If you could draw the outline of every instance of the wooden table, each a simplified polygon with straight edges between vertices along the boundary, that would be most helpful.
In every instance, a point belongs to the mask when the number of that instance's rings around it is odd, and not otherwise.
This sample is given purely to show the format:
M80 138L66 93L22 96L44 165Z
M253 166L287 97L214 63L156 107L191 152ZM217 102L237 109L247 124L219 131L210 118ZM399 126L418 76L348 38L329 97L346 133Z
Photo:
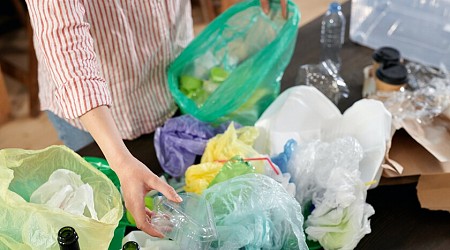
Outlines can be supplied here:
M442 211L432 211L421 208L416 195L415 183L400 185L384 185L368 191L367 202L374 207L375 213L371 218L371 224L372 232L364 237L358 245L356 249L372 249L377 250L396 249L436 249L450 250L450 213ZM343 63L341 75L349 86L350 92L349 99L341 101L338 106L342 111L348 108L357 100L361 98L363 76L362 71L363 67L371 63L372 50L355 44L348 40L348 35L350 16L350 3L343 4L343 10L347 18L347 29L346 40L341 54ZM299 29L296 49L282 80L282 90L292 86L297 73L298 67L304 64L314 64L319 62L320 48L319 42L320 28L320 17ZM124 142L134 155L158 174L162 174L162 170L156 158L153 142L153 134L142 136L136 140ZM78 151L83 156L103 156L97 145L94 143Z

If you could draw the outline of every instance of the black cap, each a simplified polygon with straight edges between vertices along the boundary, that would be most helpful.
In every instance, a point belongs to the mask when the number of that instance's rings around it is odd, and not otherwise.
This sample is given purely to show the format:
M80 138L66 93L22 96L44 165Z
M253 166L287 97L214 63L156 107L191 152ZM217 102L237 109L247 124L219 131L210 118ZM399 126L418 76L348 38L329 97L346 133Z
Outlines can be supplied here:
M408 78L408 73L406 67L402 64L398 62L392 62L381 65L377 70L376 73L376 77L380 80L386 83L394 85L400 85L406 83Z
M393 62L397 62L400 61L400 53L397 49L390 47L382 47L374 51L374 52L372 56L373 60L379 63Z

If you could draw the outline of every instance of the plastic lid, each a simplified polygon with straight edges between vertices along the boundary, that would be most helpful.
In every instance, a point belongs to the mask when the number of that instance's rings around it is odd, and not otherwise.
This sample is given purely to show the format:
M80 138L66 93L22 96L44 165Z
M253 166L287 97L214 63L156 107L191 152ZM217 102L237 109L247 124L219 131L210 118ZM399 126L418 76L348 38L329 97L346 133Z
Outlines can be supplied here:
M65 226L60 229L58 233L58 241L59 245L63 246L67 246L73 244L78 241L78 236L74 228L73 228L69 226Z
M327 9L331 12L336 12L341 11L341 5L337 2L332 2L331 4L330 2L329 9Z
M376 77L382 81L386 83L396 85L400 85L406 83L408 78L408 73L406 67L402 64L397 62L393 62L385 64L384 64L376 70Z
M382 47L373 52L372 58L379 63L392 62L396 62L400 61L400 53L397 49L390 47Z

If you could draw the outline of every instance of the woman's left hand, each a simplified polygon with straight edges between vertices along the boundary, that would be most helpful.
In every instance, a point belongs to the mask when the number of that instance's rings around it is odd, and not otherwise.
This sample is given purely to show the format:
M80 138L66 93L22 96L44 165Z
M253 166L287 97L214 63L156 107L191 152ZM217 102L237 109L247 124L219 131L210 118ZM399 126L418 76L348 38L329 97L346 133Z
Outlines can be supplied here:
M263 10L266 14L268 14L270 10L270 6L269 1L271 0L260 0L261 6ZM282 10L282 16L285 18L287 18L287 0L280 0L280 2Z

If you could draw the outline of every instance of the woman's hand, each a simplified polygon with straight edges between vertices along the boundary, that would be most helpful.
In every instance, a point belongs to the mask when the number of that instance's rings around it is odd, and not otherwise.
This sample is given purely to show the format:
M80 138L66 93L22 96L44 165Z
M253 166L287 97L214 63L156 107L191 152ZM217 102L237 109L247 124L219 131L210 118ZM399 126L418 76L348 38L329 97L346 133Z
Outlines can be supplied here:
M182 200L173 188L148 169L145 165L132 156L127 159L120 160L123 162L112 163L117 164L116 169L121 169L116 172L120 180L123 196L127 210L132 214L136 222L136 226L141 230L155 237L162 237L164 236L153 227L150 222L151 217L153 214L150 210L145 207L144 198L147 193L152 190L157 190L170 200L177 202L181 202Z
M121 184L123 197L127 208L135 219L137 227L143 231L153 236L160 237L164 236L149 224L152 212L145 207L144 197L150 190L156 190L162 193L170 200L177 202L181 202L182 200L171 186L164 182L131 154L123 142L108 107L104 106L100 106L89 111L80 117L81 121L91 134L99 146L108 162L119 178Z
M268 14L270 10L270 5L269 1L271 0L260 0L261 6L263 10L266 14ZM282 10L282 16L285 18L287 18L287 0L280 0L280 2Z

